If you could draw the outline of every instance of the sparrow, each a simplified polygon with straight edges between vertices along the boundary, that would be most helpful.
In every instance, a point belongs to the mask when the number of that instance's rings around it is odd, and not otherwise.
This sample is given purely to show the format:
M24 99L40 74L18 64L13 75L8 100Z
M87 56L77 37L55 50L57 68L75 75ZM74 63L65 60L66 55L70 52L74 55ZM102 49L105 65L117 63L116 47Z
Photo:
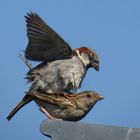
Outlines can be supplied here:
M40 90L46 91L44 92L48 94L66 92L70 93L70 91L75 90L75 91L81 87L81 84L89 68L93 68L97 71L99 71L99 58L96 52L90 48L84 47L79 48L72 50L68 43L63 40L60 36L35 13L28 13L26 17L25 15L27 25L27 29L28 43L27 47L25 51L25 58L28 60L38 61L42 61L40 64L33 68L29 70L26 77L29 83L31 83L31 88L30 86L29 92L32 92Z
M64 95L60 96L62 95L53 94L55 95L50 95L39 93L39 92L35 94L32 94L30 95L34 97L34 100L38 105L39 106L41 111L50 119L55 120L75 121L78 121L85 117L88 113L93 107L97 102L98 101L104 99L103 96L102 96L94 91L86 91L76 94L73 95L75 96L71 96L70 99L67 99Z
M26 100L30 98L36 102L40 109L49 119L54 120L59 120L74 121L78 121L85 117L87 114L93 107L97 102L98 101L104 99L103 96L102 96L94 91L85 91L80 93L74 94L75 95L69 97L69 100L67 97L60 93L61 94L47 94L43 92L45 91L35 91L35 93L31 93L27 94L26 95L13 111L8 115L7 119L10 120L13 115L15 111L20 109L27 103ZM68 94L70 93L65 93Z

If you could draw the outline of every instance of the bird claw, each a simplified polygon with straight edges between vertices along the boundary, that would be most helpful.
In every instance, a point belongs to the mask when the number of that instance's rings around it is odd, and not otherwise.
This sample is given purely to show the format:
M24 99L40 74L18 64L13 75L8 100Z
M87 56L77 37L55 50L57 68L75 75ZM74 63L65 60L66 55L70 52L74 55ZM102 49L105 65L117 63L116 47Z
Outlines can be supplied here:
M67 92L61 91L59 92L51 93L51 95L55 95L62 96L66 97L69 101L70 99L70 98L75 96L76 95L70 92Z
M72 93L69 93L71 94L67 93L62 94L69 100L71 99L69 98L76 96Z

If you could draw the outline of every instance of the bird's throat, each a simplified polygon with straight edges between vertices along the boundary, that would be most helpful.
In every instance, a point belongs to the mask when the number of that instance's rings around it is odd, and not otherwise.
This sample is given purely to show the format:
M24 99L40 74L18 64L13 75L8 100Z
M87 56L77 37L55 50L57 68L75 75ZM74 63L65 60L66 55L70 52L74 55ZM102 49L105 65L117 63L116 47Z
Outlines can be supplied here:
M87 67L89 62L88 62L85 60L84 59L80 54L78 50L76 50L76 53L77 55L83 63L85 67Z

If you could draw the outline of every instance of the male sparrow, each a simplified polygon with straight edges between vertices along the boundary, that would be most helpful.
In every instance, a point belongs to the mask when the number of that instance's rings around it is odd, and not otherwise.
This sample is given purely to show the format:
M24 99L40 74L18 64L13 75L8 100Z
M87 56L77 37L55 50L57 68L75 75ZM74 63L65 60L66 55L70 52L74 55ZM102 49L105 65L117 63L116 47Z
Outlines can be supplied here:
M98 71L99 69L99 59L97 53L89 48L83 47L73 50L71 48L56 32L52 29L35 13L31 13L26 16L25 16L27 24L27 35L29 40L28 45L25 51L25 58L29 60L42 61L44 61L43 62L34 68L30 70L27 74L27 78L30 83L32 84L29 90L30 91L44 90L47 94L56 93L60 91L67 92L71 90L76 90L80 87L84 77L88 69L91 67Z

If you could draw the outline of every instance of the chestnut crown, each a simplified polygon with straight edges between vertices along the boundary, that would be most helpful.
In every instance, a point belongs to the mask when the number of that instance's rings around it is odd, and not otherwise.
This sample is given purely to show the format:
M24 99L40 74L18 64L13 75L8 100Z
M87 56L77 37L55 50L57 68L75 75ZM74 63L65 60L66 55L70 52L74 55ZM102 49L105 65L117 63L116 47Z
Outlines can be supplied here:
M82 47L75 50L75 51L79 53L77 54L81 56L78 56L81 58L83 62L88 68L92 67L97 71L99 71L99 58L97 53L93 50L89 48L85 47Z

